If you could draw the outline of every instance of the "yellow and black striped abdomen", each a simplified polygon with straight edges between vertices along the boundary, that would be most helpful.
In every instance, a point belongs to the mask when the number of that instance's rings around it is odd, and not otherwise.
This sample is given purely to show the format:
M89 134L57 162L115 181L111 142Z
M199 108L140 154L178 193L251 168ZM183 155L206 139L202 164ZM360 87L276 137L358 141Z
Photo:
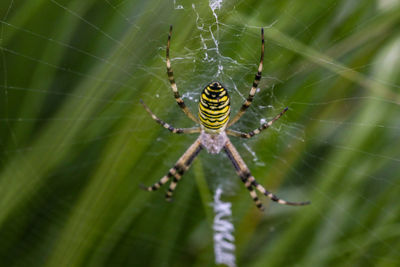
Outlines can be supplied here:
M214 133L218 133L224 130L227 123L229 119L230 111L230 101L228 93L226 89L218 82L212 82L204 88L202 92L200 97L199 110L199 117L201 124L206 132Z

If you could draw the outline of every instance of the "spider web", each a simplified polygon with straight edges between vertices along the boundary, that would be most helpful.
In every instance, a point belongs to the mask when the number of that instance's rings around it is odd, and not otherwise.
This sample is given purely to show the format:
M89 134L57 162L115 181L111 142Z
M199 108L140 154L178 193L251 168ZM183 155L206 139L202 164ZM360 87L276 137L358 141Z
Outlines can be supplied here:
M0 84L1 90L0 135L0 209L1 261L9 265L54 265L62 261L72 265L180 265L195 262L199 265L213 264L212 195L221 187L221 201L232 204L231 209L236 260L238 266L350 264L395 264L400 259L400 248L394 241L399 237L397 204L400 188L397 176L400 158L398 143L400 103L398 73L400 32L393 29L398 20L396 1L377 1L376 7L365 0L365 8L355 1L327 1L299 12L300 1L268 2L277 15L264 7L253 9L254 1L194 1L175 0L164 3L122 1L23 1L7 0L0 4ZM289 111L268 130L249 140L231 139L257 180L282 198L291 201L313 201L311 206L298 208L281 206L260 197L267 208L264 213L258 212L225 154L213 155L202 152L177 187L174 204L164 203L163 192L148 193L139 191L139 183L152 184L164 175L195 139L195 135L175 136L154 123L138 102L140 98L162 119L176 127L192 127L193 123L187 119L175 103L165 71L165 49L169 24L174 24L170 53L176 82L185 102L194 113L197 109L199 95L203 87L213 80L221 81L229 91L233 114L247 97L258 66L260 53L260 28L264 26L266 42L263 77L252 105L233 129L249 132L272 118L288 105ZM336 14L327 28L318 28L332 13ZM353 22L350 17L360 13L358 21Z

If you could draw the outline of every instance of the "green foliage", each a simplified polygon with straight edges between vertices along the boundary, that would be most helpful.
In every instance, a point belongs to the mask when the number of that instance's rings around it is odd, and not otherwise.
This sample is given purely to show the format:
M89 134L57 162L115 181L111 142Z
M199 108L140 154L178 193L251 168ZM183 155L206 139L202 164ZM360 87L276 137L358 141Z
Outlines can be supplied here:
M309 1L229 1L213 14L208 1L120 1L4 0L0 5L0 266L214 266L211 198L215 188L221 184L224 190L224 201L232 201L237 266L397 266L400 261L399 229L400 169L399 125L400 103L400 6L394 1L347 0ZM256 178L270 190L290 201L312 200L308 207L285 207L262 199L268 209L263 213L258 212L225 155L201 154L176 190L174 203L165 203L162 190L152 193L141 190L139 184L150 185L163 176L196 137L192 136L174 136L154 123L138 102L142 98L159 117L177 127L188 127L192 125L174 102L165 71L164 52L169 24L174 25L171 53L177 83L189 107L196 111L196 100L202 87L214 79L220 79L231 91L234 113L248 93L257 67L260 45L260 26L265 27L266 55L260 90L252 107L234 129L251 130L257 126L261 118L271 118L288 105L290 110L272 129L251 141L233 140ZM254 162L244 143L256 153L258 160ZM219 42L217 53L210 31ZM218 65L224 66L223 73L217 77Z

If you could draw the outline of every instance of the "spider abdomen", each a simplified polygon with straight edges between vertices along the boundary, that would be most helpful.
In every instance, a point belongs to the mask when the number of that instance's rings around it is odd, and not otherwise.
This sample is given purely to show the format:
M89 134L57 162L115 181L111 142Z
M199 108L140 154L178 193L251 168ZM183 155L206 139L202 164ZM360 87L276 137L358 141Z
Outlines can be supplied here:
M225 128L228 122L230 113L230 101L228 93L226 89L218 82L212 82L204 88L200 96L199 111L198 115L203 129L209 133L218 133L222 132Z

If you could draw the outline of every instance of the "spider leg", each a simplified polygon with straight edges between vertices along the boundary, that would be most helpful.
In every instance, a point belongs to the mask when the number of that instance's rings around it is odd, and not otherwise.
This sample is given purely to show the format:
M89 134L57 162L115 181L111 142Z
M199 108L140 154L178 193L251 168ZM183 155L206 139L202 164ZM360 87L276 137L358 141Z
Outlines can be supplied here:
M260 209L262 212L264 209L264 207L258 197L256 192L251 184L248 180L243 177L241 177L242 182L244 183L246 187L249 191L251 197L258 209Z
M172 168L168 171L167 175L163 176L159 181L155 183L151 186L148 187L142 184L140 184L140 187L145 190L148 191L154 191L158 190L161 186L168 182L171 177L172 177L175 170L176 169Z
M198 119L193 115L189 109L185 104L179 93L174 77L172 67L171 69L171 64L169 54L170 45L170 41L172 33L172 26L171 24L169 31L168 39L167 43L166 52L166 62L168 78L172 88L176 102L186 115L192 120L197 123L199 123Z
M270 121L267 122L262 124L260 127L254 130L247 133L242 132L229 129L226 130L226 133L229 135L237 137L246 138L250 138L258 134L262 131L269 128L272 124L282 116L288 109L287 107L282 111Z
M249 95L247 99L243 104L239 111L232 120L231 119L227 126L228 127L236 123L241 117L245 112L252 102L258 86L259 82L261 78L263 66L264 50L264 30L265 29L261 28L261 39L262 43L261 48L261 54L260 61L257 73L255 76L252 87L249 93Z
M251 174L250 171L246 165L236 149L233 145L229 139L224 147L225 151L234 166L236 172L241 179L244 183L246 187L250 192L250 194L257 207L261 210L263 210L263 207L256 194L253 188L255 188L263 194L272 200L280 204L297 206L306 205L311 202L291 202L283 200L279 198L275 195L266 190L263 186L259 184Z
M264 208L255 191L252 185L248 180L248 179L247 175L242 174L243 170L247 172L245 173L250 173L249 170L232 144L229 140L225 146L224 149L229 159L230 159L234 166L236 173L238 174L245 186L249 191L250 195L258 209L262 210L263 212Z
M257 183L257 182L253 176L251 176L250 175L249 180L254 187L263 194L270 198L272 200L279 203L280 204L295 206L299 206L308 205L312 202L309 201L301 202L290 202L279 198L275 195L271 193L267 190L261 185Z
M166 200L170 201L173 193L179 181L183 175L189 168L191 164L202 148L200 139L198 138L186 151L178 160L174 166L174 167L170 169L166 175L162 177L159 181L148 187L144 186L141 186L144 190L149 191L154 191L159 189L163 185L169 181L172 176L173 178L166 194Z
M198 155L202 148L202 147L200 139L199 137L188 149L181 157L177 162L173 168L177 171L176 172L172 181L171 182L165 197L167 201L171 201L174 190L175 190L178 183L184 174L190 167L193 161L197 155Z
M199 133L201 130L201 128L199 127L187 128L176 128L158 118L149 108L141 99L140 102L144 107L145 109L155 121L163 127L172 132L172 133L183 134Z

